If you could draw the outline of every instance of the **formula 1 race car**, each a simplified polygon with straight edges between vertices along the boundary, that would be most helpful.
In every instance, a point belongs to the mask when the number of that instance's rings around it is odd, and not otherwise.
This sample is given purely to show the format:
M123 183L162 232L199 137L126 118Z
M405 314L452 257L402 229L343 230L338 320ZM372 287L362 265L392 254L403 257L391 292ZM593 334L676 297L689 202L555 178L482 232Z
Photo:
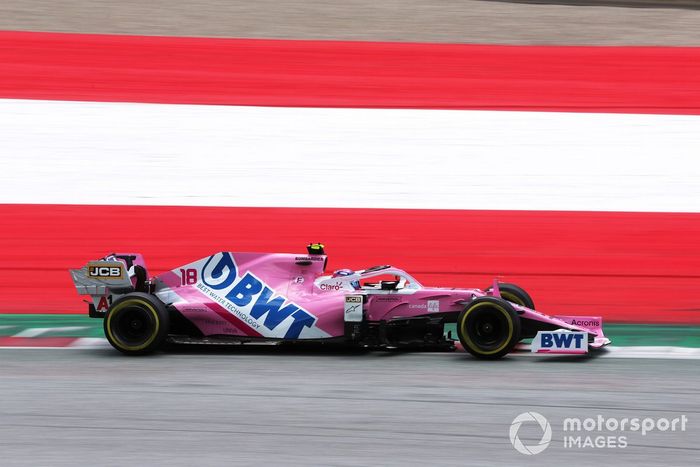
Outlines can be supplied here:
M599 348L611 342L603 334L601 317L549 316L537 311L530 296L517 285L495 282L487 290L425 287L405 271L386 265L355 271L343 268L326 274L327 257L322 244L309 244L306 254L281 254L220 252L150 278L141 254L112 254L70 272L79 294L90 295L89 316L104 319L105 335L113 347L126 354L146 354L157 349L167 340L178 343L223 343L311 341L340 342L372 349L389 348L435 350L455 350L456 344L451 331L445 333L445 324L454 325L460 346L478 358L497 359L511 352L524 339L532 339L531 351L542 353L586 353L591 348Z

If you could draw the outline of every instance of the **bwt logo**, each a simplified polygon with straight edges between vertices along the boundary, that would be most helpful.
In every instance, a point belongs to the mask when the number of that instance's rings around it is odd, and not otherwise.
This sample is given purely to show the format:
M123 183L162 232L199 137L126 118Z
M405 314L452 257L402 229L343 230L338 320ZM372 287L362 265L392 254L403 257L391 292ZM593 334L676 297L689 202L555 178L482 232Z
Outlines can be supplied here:
M558 333L553 333L549 334L543 334L541 337L541 348L551 348L553 347L558 348L581 348L583 344L582 343L585 336L582 334Z
M284 339L297 339L305 327L311 328L316 320L314 316L293 304L284 305L286 298L282 296L275 296L274 291L263 282L249 272L239 278L236 264L230 253L219 253L209 257L202 270L202 282L207 286L215 291L216 295L224 298L254 319L259 320L264 317L263 325L270 331L274 331L282 322L291 317L293 321L284 335ZM272 336L278 337L279 332L272 332Z
M537 412L524 412L515 417L510 427L509 434L511 443L516 450L521 453L527 455L533 455L538 454L545 450L550 444L552 437L552 431L551 426L546 418ZM519 432L523 423L536 422L542 430L542 436L539 442L527 445L522 442L519 436Z
M588 350L588 334L585 332L557 332L539 331L533 340L532 345L532 351L544 353L546 352L557 353L586 353Z

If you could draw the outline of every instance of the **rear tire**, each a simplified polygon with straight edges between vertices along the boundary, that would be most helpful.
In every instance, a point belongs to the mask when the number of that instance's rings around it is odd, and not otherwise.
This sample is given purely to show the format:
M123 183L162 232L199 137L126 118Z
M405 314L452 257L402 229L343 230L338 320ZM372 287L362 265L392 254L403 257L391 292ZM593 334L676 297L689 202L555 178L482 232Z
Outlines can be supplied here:
M535 309L535 305L533 300L527 292L522 288L514 284L508 283L499 283L498 286L501 297L505 300L530 309ZM494 288L489 287L486 292L491 292Z
M508 301L494 297L483 297L473 300L460 314L457 321L457 333L463 348L476 357L482 359L498 359L509 353L520 340L521 327L520 318Z
M104 319L104 329L105 335L112 346L121 352L128 355L142 355L150 353L160 347L168 334L169 326L169 315L163 303L153 296L145 293L136 292L128 294L114 302L108 310Z

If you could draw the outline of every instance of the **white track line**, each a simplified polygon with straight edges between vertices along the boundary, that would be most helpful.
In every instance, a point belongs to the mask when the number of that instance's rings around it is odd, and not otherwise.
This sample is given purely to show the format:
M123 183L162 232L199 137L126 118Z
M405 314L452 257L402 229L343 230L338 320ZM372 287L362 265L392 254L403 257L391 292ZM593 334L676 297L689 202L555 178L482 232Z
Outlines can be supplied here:
M696 348L663 346L655 347L651 346L619 347L610 346L600 351L590 353L596 358L642 359L669 359L692 360L700 360L700 348ZM66 349L70 350L89 349L100 349L111 348L106 339L102 338L78 338L67 347L0 347L0 350L15 349L50 350ZM563 357L560 355L544 355L527 352L516 352L510 355L517 357L521 357L540 358L544 360ZM423 355L440 356L444 356L443 352L435 352L431 353L423 353ZM562 355L573 360L583 356ZM323 351L318 351L321 356ZM292 355L287 358L294 358Z
M647 346L633 346L629 347L609 347L603 351L602 357L611 358L657 358L680 359L700 359L700 348L664 346L655 347Z
M0 203L306 207L357 208L479 209L666 212L700 212L700 116L389 109L325 109L41 101L0 100Z
M591 350L587 356L597 358L646 359L700 359L700 348L665 346L632 346L628 347L616 346L608 346L599 350ZM512 356L538 358L544 359L559 358L563 357L573 359L584 357L586 355L548 354L541 354L533 353L528 350L511 353Z
M74 342L70 344L70 347L77 348L111 348L109 342L104 338L77 338Z

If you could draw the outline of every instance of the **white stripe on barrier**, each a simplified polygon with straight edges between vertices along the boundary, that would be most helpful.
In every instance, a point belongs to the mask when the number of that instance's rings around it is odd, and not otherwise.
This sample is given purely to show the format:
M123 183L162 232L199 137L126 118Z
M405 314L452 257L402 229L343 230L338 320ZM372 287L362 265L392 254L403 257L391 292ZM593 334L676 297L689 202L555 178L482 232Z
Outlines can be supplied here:
M281 108L0 100L0 203L34 203L308 207L365 207L388 208L634 211L700 212L700 116L413 110Z

